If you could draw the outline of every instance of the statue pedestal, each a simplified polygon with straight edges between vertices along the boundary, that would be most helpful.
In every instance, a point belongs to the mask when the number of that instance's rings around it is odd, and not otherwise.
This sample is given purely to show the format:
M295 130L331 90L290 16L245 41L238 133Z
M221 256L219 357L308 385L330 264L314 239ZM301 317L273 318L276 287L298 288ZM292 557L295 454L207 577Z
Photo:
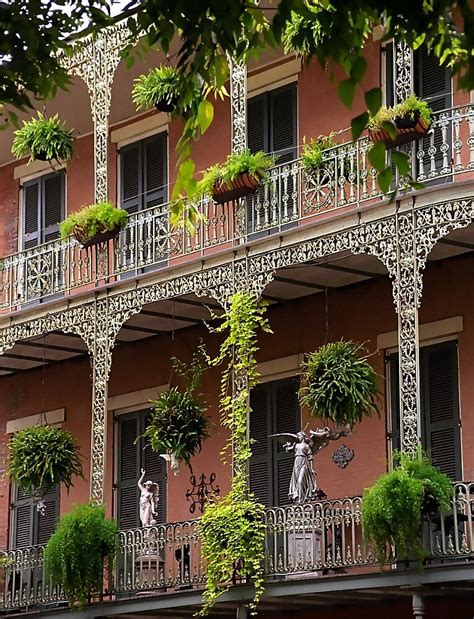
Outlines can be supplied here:
M316 567L321 564L322 532L318 530L312 531L297 531L289 533L287 538L288 550L288 565L291 578L291 572L301 575L301 573L307 572L313 576L321 575L321 571L316 571Z
M137 588L144 589L148 589L165 588L165 580L164 561L161 556L154 554L144 554L135 558L135 577L134 581Z

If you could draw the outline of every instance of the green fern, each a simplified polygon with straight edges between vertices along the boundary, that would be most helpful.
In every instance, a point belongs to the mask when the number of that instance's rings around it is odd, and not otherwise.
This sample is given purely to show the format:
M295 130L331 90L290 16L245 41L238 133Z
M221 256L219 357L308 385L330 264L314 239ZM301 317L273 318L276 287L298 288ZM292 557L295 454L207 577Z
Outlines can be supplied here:
M65 240L74 234L76 228L81 229L89 239L94 238L97 234L113 230L116 228L122 229L125 227L128 213L123 209L118 209L110 202L102 202L87 206L78 211L71 214L60 225L60 234L62 239Z
M23 121L23 126L15 132L12 147L12 154L19 159L24 157L30 154L30 160L39 159L63 161L67 161L71 159L73 151L73 131L66 129L64 124L59 119L57 114L47 119L42 113L38 112L38 116L28 121Z

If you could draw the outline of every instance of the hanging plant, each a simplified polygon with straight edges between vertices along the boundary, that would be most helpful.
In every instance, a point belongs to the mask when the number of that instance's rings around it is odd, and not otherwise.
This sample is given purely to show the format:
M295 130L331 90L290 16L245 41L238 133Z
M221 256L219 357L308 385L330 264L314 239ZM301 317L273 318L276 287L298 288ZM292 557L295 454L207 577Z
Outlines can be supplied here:
M377 403L378 390L377 383L377 374L366 358L359 357L363 347L351 341L340 341L325 345L316 351L308 355L302 366L302 386L299 392L299 397L301 404L307 407L311 415L327 421L332 421L337 425L353 426L361 421L364 416L370 417L374 412L379 414Z
M41 112L38 112L37 117L27 121L23 121L23 126L15 132L12 147L12 154L18 159L22 158L28 155L30 156L29 162L36 160L65 162L71 159L73 151L73 131L66 129L65 125L60 121L57 114L47 119Z
M406 100L391 108L381 107L375 116L371 118L367 126L369 137L374 143L383 142L387 148L391 149L421 138L427 134L431 125L433 112L426 101L420 99L414 95L410 95Z
M174 387L162 393L152 402L154 411L143 436L147 439L149 445L153 451L159 454L166 454L171 458L172 468L179 471L179 464L184 461L191 469L190 460L201 450L203 441L209 436L209 420L205 413L206 409L201 394L196 393L202 374L207 367L207 357L202 342L193 355L192 360L189 366L175 358L172 359L173 368L182 379L185 388Z
M8 468L9 478L16 481L22 490L30 494L34 494L41 489L47 489L61 483L69 490L72 485L72 477L77 476L84 479L78 445L73 435L67 430L46 425L29 427L14 433L9 444L10 454Z
M275 156L266 154L262 151L253 154L248 149L242 152L229 154L224 164L217 164L209 168L197 184L196 195L210 197L219 204L235 200L255 192L262 183L269 182L268 172L275 164Z
M214 366L227 363L222 374L220 402L222 424L230 430L230 436L223 454L224 462L228 454L232 454L233 475L231 492L226 496L208 504L200 521L199 530L202 546L202 555L207 567L206 589L203 595L204 603L200 615L207 615L219 596L228 589L233 579L246 579L254 586L254 596L248 607L254 611L263 591L263 573L265 529L263 517L265 509L248 490L248 463L252 452L247 430L248 424L250 390L258 383L257 363L256 359L258 331L272 332L264 315L266 308L251 292L238 292L230 298L230 305L219 326L211 331L218 333L226 333L226 337L221 346L218 356L209 362ZM230 388L234 381L240 385L238 389Z
M132 99L138 110L156 107L159 111L178 115L182 115L199 102L200 91L195 80L183 76L179 70L174 67L162 65L136 78L132 93Z
M394 470L381 476L374 485L364 491L362 503L362 520L365 539L374 543L377 556L381 563L385 562L387 550L394 546L397 557L404 560L414 555L420 561L426 556L421 541L421 528L424 515L429 515L442 510L449 511L452 507L453 488L450 479L432 464L419 449L414 455L396 453L394 457Z
M102 593L104 573L104 563L107 557L111 563L114 559L117 546L118 527L115 520L105 518L104 507L93 504L77 505L70 513L62 516L55 532L47 543L44 554L46 576L56 585L63 589L71 606L77 603L82 609L92 595Z
M82 209L71 214L60 224L60 234L62 239L65 240L72 236L85 248L105 242L116 237L126 224L128 213L123 209L118 209L110 202L101 202L96 204L83 207Z

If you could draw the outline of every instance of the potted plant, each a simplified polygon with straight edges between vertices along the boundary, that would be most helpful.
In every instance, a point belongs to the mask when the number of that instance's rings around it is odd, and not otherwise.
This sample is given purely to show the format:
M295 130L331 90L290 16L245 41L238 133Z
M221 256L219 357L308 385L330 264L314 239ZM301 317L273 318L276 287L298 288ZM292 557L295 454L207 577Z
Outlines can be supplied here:
M122 209L118 209L110 202L100 202L95 204L83 207L82 209L69 215L60 225L60 232L61 238L65 240L72 235L85 248L104 242L116 237L126 224L127 216L127 212Z
M71 606L77 604L83 609L92 594L102 594L104 571L104 563L107 558L113 562L117 546L118 529L115 520L105 518L104 507L93 503L77 506L69 513L62 516L55 532L47 543L44 554L45 570L48 578L51 578L53 584L63 588Z
M388 149L393 148L421 138L426 135L431 125L433 111L426 102L411 94L405 101L390 108L385 107L381 107L375 116L369 121L368 127L368 134L373 143L383 142Z
M209 418L205 415L206 409L201 395L196 393L202 374L207 366L207 357L202 342L193 355L192 360L189 366L175 358L172 359L173 368L180 375L185 386L181 387L174 386L163 392L152 402L153 408L153 413L144 433L150 447L156 453L167 456L175 473L178 473L180 464L184 462L192 471L190 460L201 450L202 444L209 435Z
M41 425L24 429L14 433L10 440L9 447L10 452L8 467L9 478L16 481L22 490L33 495L40 491L61 483L69 490L72 485L72 477L77 476L84 479L78 445L76 440L70 432L61 428L53 427L46 425Z
M239 153L233 153L228 156L225 163L212 166L206 171L197 185L197 191L199 195L212 197L215 202L219 204L236 200L252 193L263 183L268 181L268 170L276 164L274 155L268 155L261 151L252 153L247 149Z
M414 455L396 453L394 457L395 466L392 471L381 476L374 485L364 491L362 503L362 519L364 535L367 541L373 542L378 559L382 564L386 558L387 549L394 546L396 554L399 558L407 559L414 556L421 562L425 555L421 540L421 529L424 516L428 516L440 510L450 510L453 493L452 483L448 477L433 465L419 449Z
M332 132L328 135L320 135L316 138L312 138L309 142L304 141L301 152L301 161L304 169L311 173L317 171L322 165L324 158L323 152L337 146L337 144L334 140L334 132Z
M23 127L15 131L12 147L12 154L18 159L30 155L29 163L34 160L63 162L71 159L73 151L73 141L72 130L68 130L60 120L57 114L48 118L39 111L37 117L27 121L23 121Z
M218 597L228 590L231 583L239 579L250 582L254 588L254 598L249 604L250 611L254 611L263 591L263 574L265 531L264 518L264 506L256 501L251 495L247 495L232 490L227 496L208 503L199 522L199 533L201 541L201 552L206 564L206 588L203 594L203 607L199 614L206 616Z
M178 111L182 113L190 109L192 105L198 101L200 91L195 80L188 78L184 78L180 72L174 67L162 65L136 78L132 93L132 98L138 110L147 109L154 107L162 112L171 113Z
M364 347L351 341L340 340L323 346L307 356L302 365L302 386L299 392L300 402L309 409L311 415L336 424L352 428L355 424L360 422L364 416L370 417L374 411L379 414L377 403L378 390L377 383L377 374L366 358L359 356Z

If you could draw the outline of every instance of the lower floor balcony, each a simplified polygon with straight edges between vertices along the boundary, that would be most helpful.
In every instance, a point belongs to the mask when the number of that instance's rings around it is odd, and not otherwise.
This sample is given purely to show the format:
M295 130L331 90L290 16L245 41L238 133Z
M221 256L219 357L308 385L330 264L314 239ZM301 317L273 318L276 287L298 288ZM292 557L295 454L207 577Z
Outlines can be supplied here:
M303 581L317 584L319 591L325 579L330 583L334 577L349 579L365 574L371 576L375 587L384 574L415 572L433 575L439 569L459 565L470 567L474 557L474 482L460 482L453 485L452 511L425 517L421 534L426 555L422 568L417 561L400 560L395 548L387 548L386 561L381 565L378 561L373 546L365 541L361 513L361 497L350 497L270 508L265 511L265 542L264 565L267 584L289 581ZM95 604L113 601L117 602L173 592L199 592L206 582L206 565L202 558L198 519L119 531L117 553L112 566L104 571L103 589L89 601ZM6 552L4 559L4 580L3 609L10 611L39 611L68 605L64 593L52 584L44 569L43 556L44 546L33 546ZM235 579L232 585L245 589L245 584Z

